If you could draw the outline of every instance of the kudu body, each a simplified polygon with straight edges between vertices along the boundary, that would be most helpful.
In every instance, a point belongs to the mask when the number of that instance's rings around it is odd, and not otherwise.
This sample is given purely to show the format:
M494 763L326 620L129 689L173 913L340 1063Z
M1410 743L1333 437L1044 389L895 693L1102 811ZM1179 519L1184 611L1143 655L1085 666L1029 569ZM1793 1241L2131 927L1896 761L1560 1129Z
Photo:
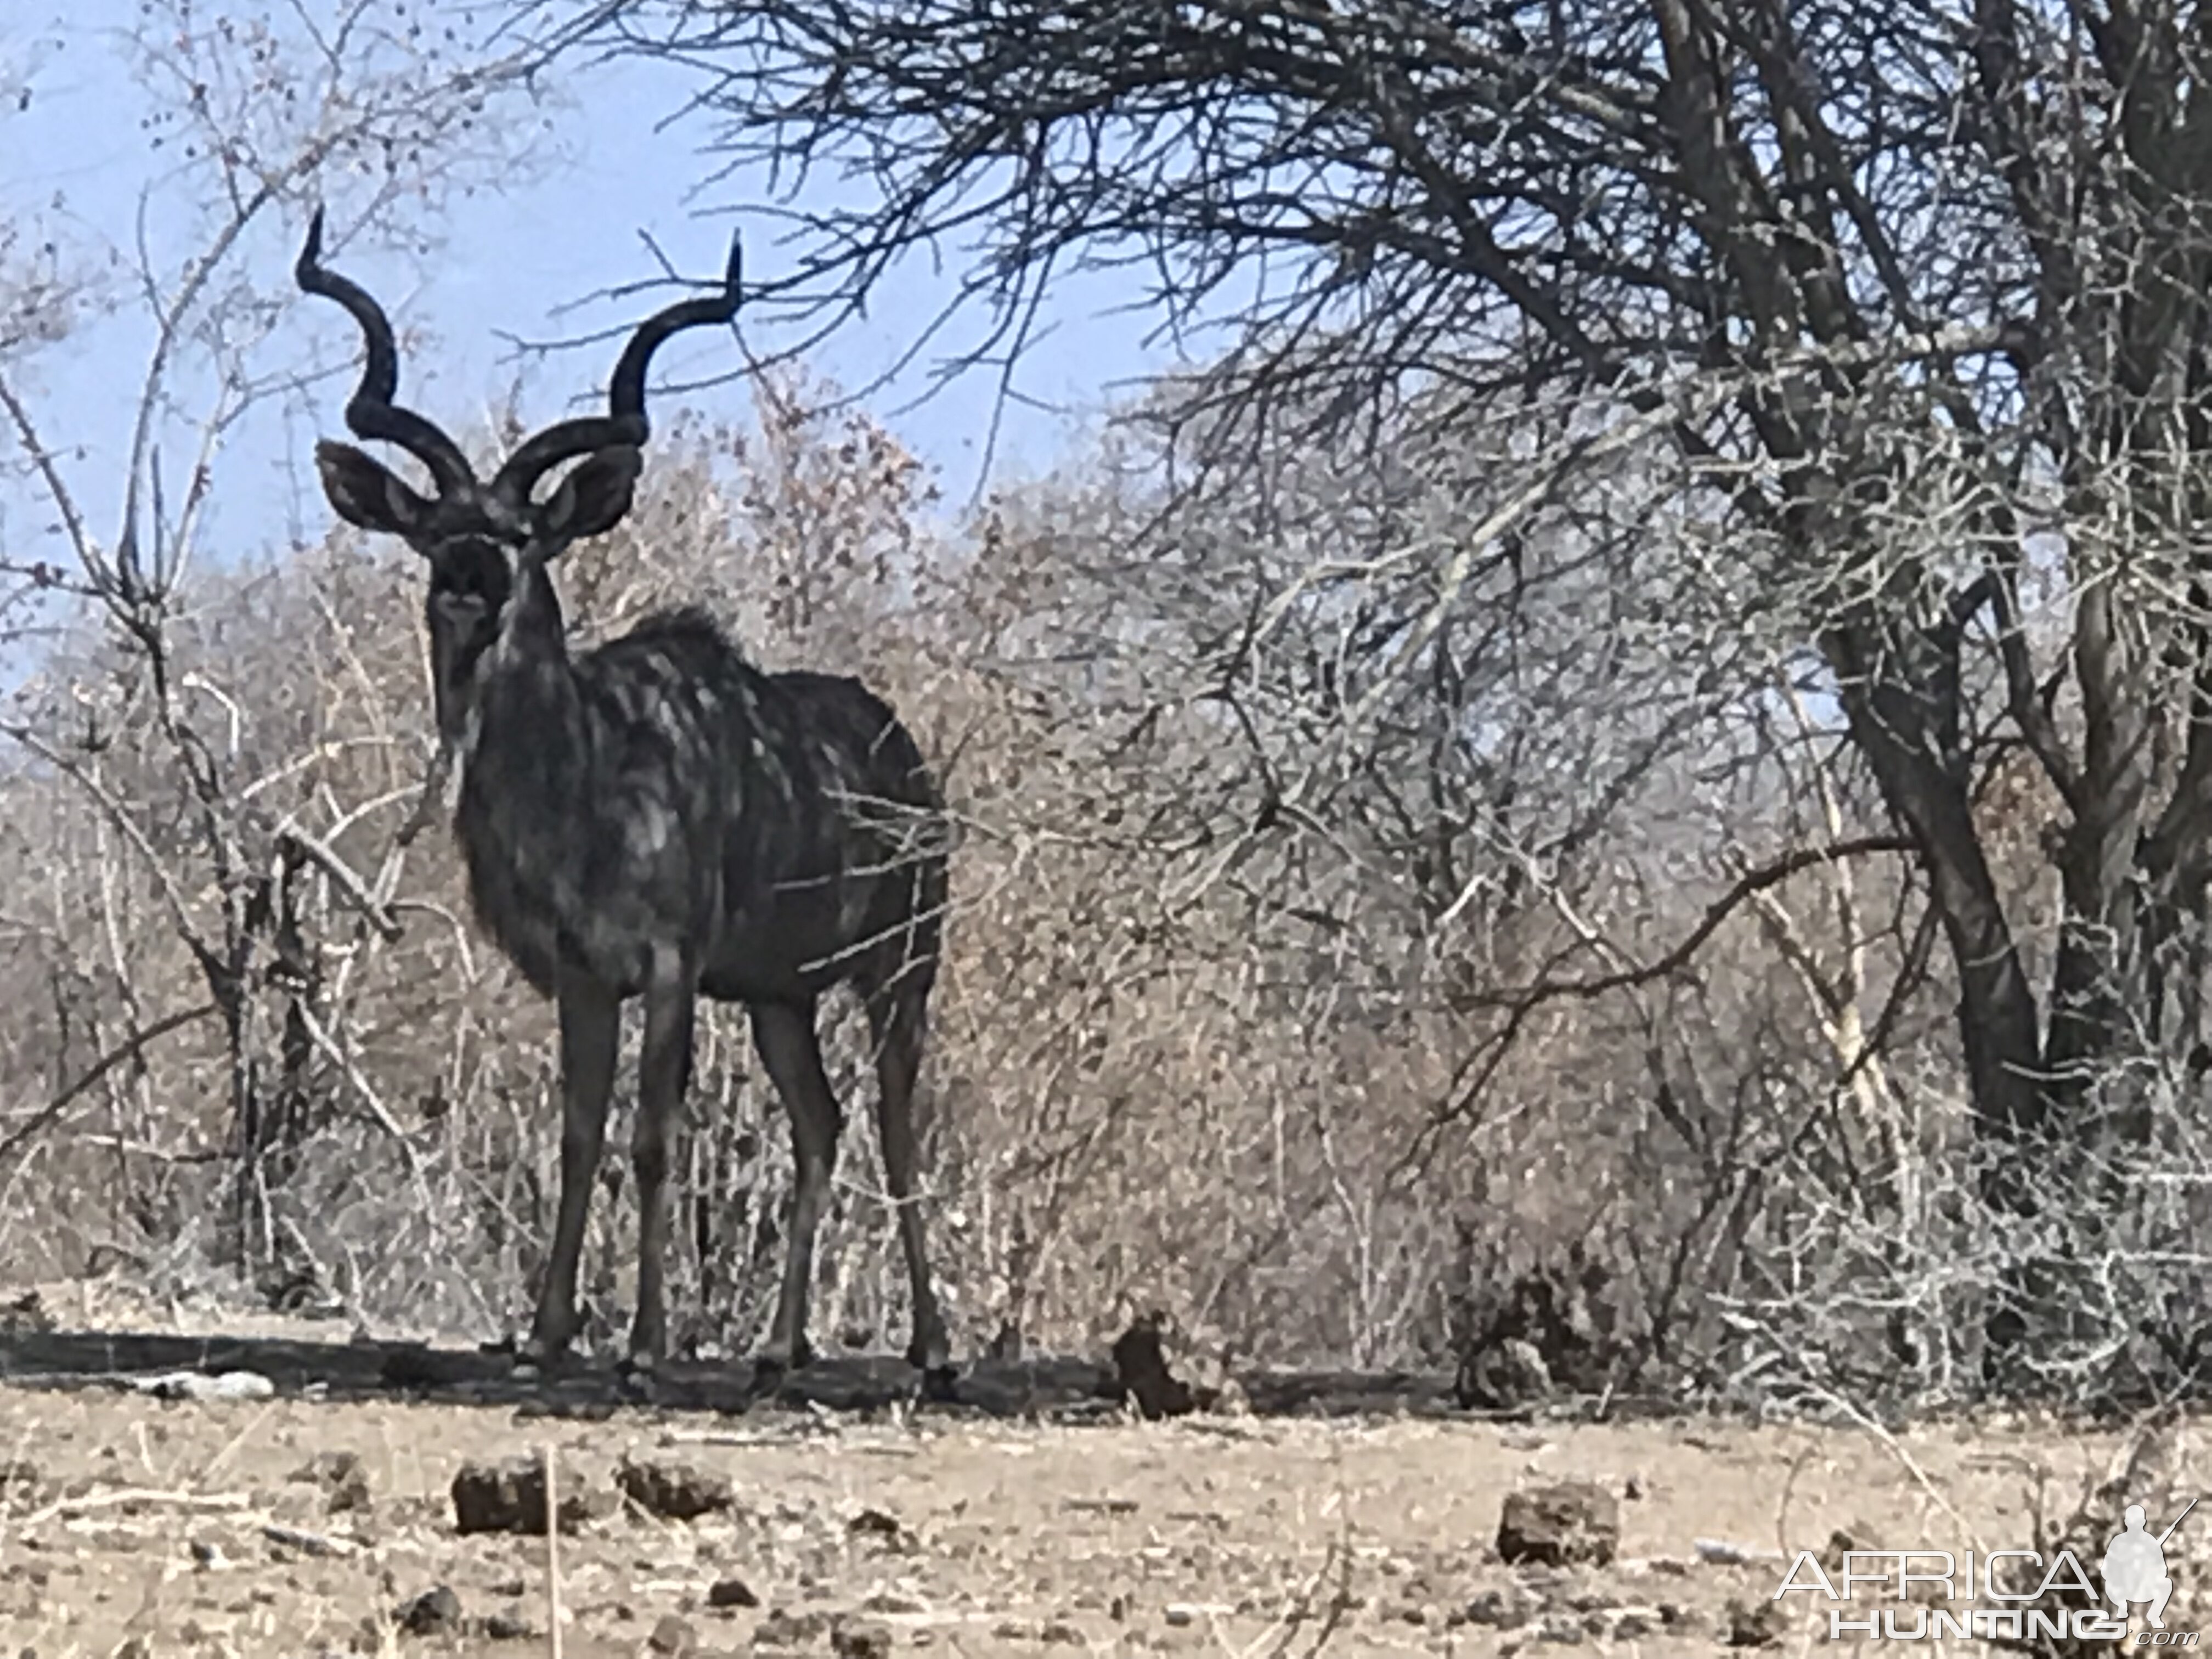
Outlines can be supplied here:
M796 1170L780 1301L759 1363L769 1373L805 1364L814 1237L828 1198L842 1118L817 1046L817 1002L840 982L857 990L875 1042L881 1149L910 1282L914 1325L908 1358L939 1382L950 1358L915 1197L920 1150L914 1098L946 890L940 799L914 739L884 702L852 678L756 669L702 611L659 613L589 653L572 653L547 566L569 543L612 529L629 507L648 432L643 389L653 352L680 329L728 323L738 307L737 246L724 292L672 305L636 328L611 378L608 415L565 420L531 437L483 483L450 437L427 418L395 404L398 356L388 319L366 290L321 266L319 210L295 269L300 287L343 306L364 335L368 362L345 415L356 436L397 443L428 468L435 489L425 497L358 447L325 440L316 453L329 503L351 525L401 537L428 564L427 616L441 744L460 775L453 821L477 921L534 988L557 1000L563 1112L558 1221L522 1360L538 1364L558 1358L574 1336L578 1261L617 1063L621 1006L641 996L646 1012L632 1152L641 1221L637 1300L628 1361L649 1370L664 1355L669 1143L690 1077L696 996L746 1004L757 1049L791 1120ZM577 463L542 501L533 486L568 459Z

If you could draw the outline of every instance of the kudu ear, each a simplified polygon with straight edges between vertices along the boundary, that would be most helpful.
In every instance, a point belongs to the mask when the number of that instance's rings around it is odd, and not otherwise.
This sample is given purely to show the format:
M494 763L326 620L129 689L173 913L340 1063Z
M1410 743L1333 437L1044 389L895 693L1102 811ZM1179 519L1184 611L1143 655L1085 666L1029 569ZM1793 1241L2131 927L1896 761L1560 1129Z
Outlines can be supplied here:
M432 505L394 473L361 449L327 439L316 444L316 461L327 499L341 518L360 528L407 537L420 532L429 518Z
M544 532L562 543L602 534L619 522L631 507L635 485L642 468L641 451L631 444L615 444L593 452L566 474L553 494L538 510Z

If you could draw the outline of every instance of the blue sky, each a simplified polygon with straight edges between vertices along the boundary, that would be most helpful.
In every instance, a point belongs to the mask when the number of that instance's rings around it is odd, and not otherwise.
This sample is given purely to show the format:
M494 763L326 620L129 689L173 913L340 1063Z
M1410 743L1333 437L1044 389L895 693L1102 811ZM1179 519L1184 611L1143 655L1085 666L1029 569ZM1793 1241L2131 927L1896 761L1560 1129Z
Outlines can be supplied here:
M557 85L567 106L550 109L552 164L539 176L479 195L420 225L442 244L427 260L385 246L344 252L332 261L374 290L402 327L427 327L437 344L403 366L402 397L457 428L489 411L520 380L524 416L535 422L573 411L572 397L602 388L614 342L522 363L500 331L539 339L566 337L635 319L668 293L592 301L602 289L658 274L640 232L649 234L687 275L718 270L732 222L715 210L768 202L765 179L737 175L694 193L714 164L698 152L709 131L695 118L666 128L689 84L677 71L634 64L568 72ZM30 65L30 105L0 115L0 208L19 226L33 211L73 250L132 246L142 194L152 183L159 205L167 155L156 155L138 123L149 103L119 46L138 12L135 0L85 0L43 19L13 7L0 25L0 67ZM1042 471L1120 382L1170 362L1165 350L1142 347L1148 319L1126 311L1127 277L1063 283L1045 311L1050 333L1023 358L1013 384L1062 415L1009 406L995 443L995 477ZM131 398L152 340L143 306L92 319L15 371L52 445L70 447L70 474L104 541L113 537ZM337 428L345 386L326 380L307 398L272 398L230 432L219 460L207 545L218 550L278 547L320 535L329 520L305 465L315 435ZM915 410L899 408L927 388L928 354L866 405L940 471L948 506L958 507L978 484L998 389L993 372L976 369ZM872 298L869 312L811 356L811 368L850 389L867 384L912 347L952 290L957 269L935 274L917 257ZM263 366L353 363L356 338L337 308L302 298L283 314ZM41 533L52 514L15 482L0 480L0 535L14 556L62 556L63 545ZM663 352L655 379L691 380L741 362L730 337L702 331ZM283 290L302 225L288 214L244 253L257 286ZM750 393L738 381L683 394L682 402L707 414L746 415ZM781 262L769 226L748 225L748 267L770 272ZM757 319L744 331L756 352L780 337ZM156 263L186 251L161 246L155 219Z

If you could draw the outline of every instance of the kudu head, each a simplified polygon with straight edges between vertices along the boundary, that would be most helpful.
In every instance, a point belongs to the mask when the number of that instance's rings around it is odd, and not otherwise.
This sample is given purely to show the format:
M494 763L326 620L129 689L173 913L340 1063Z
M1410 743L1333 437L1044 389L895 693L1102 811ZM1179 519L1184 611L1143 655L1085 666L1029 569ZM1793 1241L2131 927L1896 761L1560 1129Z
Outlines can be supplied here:
M723 289L716 295L676 302L639 325L622 354L610 381L608 415L567 419L536 433L514 451L489 483L480 482L454 441L432 420L395 404L398 352L382 307L362 287L320 264L323 210L317 209L295 270L301 289L336 301L352 316L364 337L368 354L359 386L346 406L347 424L357 437L394 443L422 462L432 476L433 493L425 496L360 447L327 439L316 445L317 464L327 499L338 515L357 527L398 535L429 563L428 602L441 726L459 718L463 693L484 652L500 637L513 607L544 581L544 567L573 542L611 529L629 509L649 428L644 405L647 367L659 345L683 329L730 321L738 307L740 246L734 237ZM543 501L533 493L542 478L561 463L582 457Z

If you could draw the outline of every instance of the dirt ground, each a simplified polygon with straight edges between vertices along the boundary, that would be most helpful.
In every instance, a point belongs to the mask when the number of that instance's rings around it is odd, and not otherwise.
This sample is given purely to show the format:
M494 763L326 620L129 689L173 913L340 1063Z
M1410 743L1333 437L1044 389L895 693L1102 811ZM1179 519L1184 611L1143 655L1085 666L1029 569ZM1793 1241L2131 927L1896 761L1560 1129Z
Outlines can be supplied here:
M2112 1469L2126 1438L2025 1422L1881 1431L1692 1421L1608 1425L1503 1425L1432 1410L1201 1417L1149 1425L1094 1407L1083 1422L956 1407L759 1403L741 1413L611 1406L564 1418L512 1398L399 1400L288 1379L273 1397L207 1401L153 1400L119 1386L127 1365L67 1379L1 1340L0 1489L0 1656L542 1653L556 1593L566 1655L809 1653L1489 1654L1565 1644L1661 1656L1764 1643L1781 1653L1828 1650L1825 1605L1793 1595L1777 1623L1756 1624L1784 1570L1779 1553L1735 1564L1701 1557L1699 1539L1763 1553L1823 1548L1837 1528L1887 1548L2032 1545L2034 1513L2067 1510ZM1508 1568L1494 1551L1503 1502L1515 1490L1579 1478L1620 1498L1620 1558L1605 1568ZM465 1462L538 1457L550 1447L560 1493L586 1496L594 1512L549 1560L544 1538L457 1532L451 1486ZM616 1470L628 1458L726 1480L732 1506L683 1522L657 1517L616 1496ZM408 1605L442 1585L451 1592L416 1613L426 1633L402 1630ZM2185 1582L2167 1623L2194 1628ZM200 1345L210 1370L235 1358Z

